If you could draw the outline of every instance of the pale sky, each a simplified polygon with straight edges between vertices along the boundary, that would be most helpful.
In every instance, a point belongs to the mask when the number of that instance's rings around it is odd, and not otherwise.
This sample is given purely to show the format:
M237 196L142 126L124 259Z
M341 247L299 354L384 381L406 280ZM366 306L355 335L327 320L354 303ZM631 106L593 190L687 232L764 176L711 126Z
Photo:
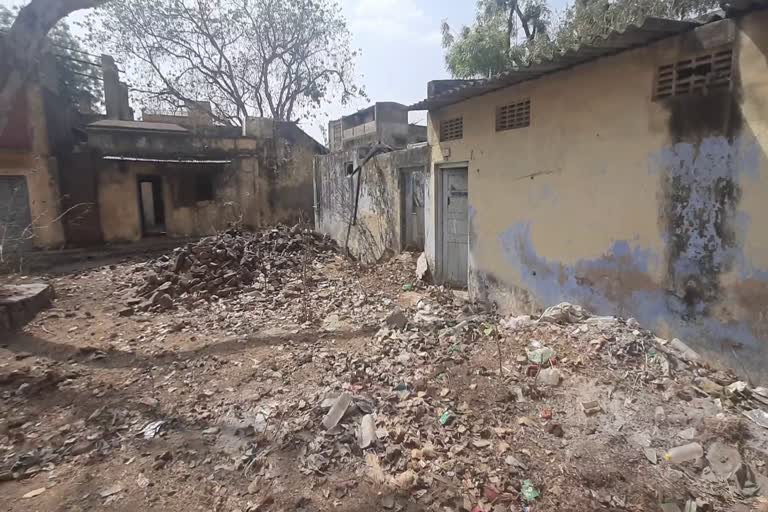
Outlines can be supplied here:
M364 86L370 101L394 101L410 105L424 98L428 81L437 79L450 78L444 63L444 51L441 46L440 23L444 18L456 29L465 24L470 24L474 18L476 0L338 0L353 36L352 47L362 50L357 62L357 70L360 84ZM320 124L367 106L367 102L360 100L346 106L335 102L327 106L316 120L301 123L303 128L314 137L321 141ZM554 10L563 10L567 0L551 0L550 4ZM0 5L11 6L25 4L24 0L0 0ZM412 113L411 122L424 121L424 113Z

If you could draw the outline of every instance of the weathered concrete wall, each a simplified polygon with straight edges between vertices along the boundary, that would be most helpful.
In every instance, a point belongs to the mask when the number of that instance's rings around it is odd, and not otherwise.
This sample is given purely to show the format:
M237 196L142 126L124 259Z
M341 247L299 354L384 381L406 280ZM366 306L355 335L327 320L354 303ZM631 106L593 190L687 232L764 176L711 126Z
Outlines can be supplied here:
M768 34L768 13L759 11L739 21L734 45L734 92L652 101L656 67L683 59L705 45L696 32L475 98L430 114L429 136L433 144L427 226L434 223L439 199L433 191L441 163L468 162L470 212L470 291L474 297L494 301L505 311L532 312L563 300L580 303L597 313L633 316L663 335L680 337L700 350L763 378L768 377L768 320L764 314L768 300L768 232L760 223L768 211ZM532 123L527 128L495 132L495 107L530 98ZM436 132L440 120L464 116L464 139L440 144ZM427 250L434 264L437 226L428 230Z
M378 261L387 251L400 252L402 236L401 186L400 169L422 166L428 167L429 149L425 147L396 151L376 156L362 168L358 178L350 179L345 168L349 162L355 169L359 162L357 151L345 151L315 157L315 195L317 203L315 214L316 230L329 235L343 247L347 239L347 230L354 208L357 179L361 188L356 225L352 226L349 239L350 254L367 263Z
M142 236L137 179L141 176L161 176L166 230L170 237L204 236L226 228L231 224L240 223L248 227L260 226L264 222L262 211L257 207L259 200L253 197L266 185L258 177L258 165L255 159L241 159L216 171L207 171L213 178L214 200L200 201L191 205L179 204L178 195L181 180L190 177L191 169L173 171L153 163L132 162L122 165L116 162L108 162L99 172L98 193L100 218L105 240L112 242L127 242L140 240Z
M171 134L156 134L95 131L89 135L89 144L104 154L164 159L176 157L227 160L231 160L231 164L214 164L205 170L200 164L165 164L105 161L99 164L98 183L99 213L105 241L136 241L142 237L138 197L137 177L141 175L162 176L166 232L171 237L201 236L213 233L235 223L252 228L283 222L288 223L311 219L313 203L312 170L314 156L324 149L302 131L288 123L280 123L269 138L243 137L206 137ZM179 204L177 190L183 177L203 171L213 177L214 199L193 204Z
M26 178L32 224L33 245L37 248L47 249L61 247L64 243L64 232L60 217L62 213L59 198L58 171L55 159L51 157L45 115L45 108L42 94L39 86L29 86L27 94L27 106L26 125L31 129L31 145L29 151L4 150L0 147L0 176L22 176Z

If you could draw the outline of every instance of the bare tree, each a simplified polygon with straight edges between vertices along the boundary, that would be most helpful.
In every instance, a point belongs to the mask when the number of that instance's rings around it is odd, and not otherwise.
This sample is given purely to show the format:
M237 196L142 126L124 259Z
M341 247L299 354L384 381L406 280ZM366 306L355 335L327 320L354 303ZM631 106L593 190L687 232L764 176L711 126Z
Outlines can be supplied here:
M179 108L201 98L211 101L214 118L221 123L237 125L248 116L254 115L292 121L311 114L330 94L339 93L343 101L362 92L353 84L355 52L349 49L350 35L338 8L328 0L124 0L109 4L97 14L100 22L91 25L102 27L93 32L94 41L119 57L128 68L134 89L143 94L144 100Z
M22 8L8 32L0 35L0 133L4 132L12 108L17 98L33 72L37 63L47 35L58 21L75 11L94 7L105 2L107 0L32 0L29 4Z

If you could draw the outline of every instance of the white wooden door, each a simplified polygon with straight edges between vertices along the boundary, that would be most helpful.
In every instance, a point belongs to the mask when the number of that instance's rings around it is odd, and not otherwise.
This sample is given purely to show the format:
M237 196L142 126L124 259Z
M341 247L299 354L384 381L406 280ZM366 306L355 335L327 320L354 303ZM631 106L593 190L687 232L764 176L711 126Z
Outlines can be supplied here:
M443 170L443 183L442 200L443 248L442 255L443 265L442 269L444 280L451 284L466 287L468 278L468 244L469 240L468 225L468 180L466 168Z

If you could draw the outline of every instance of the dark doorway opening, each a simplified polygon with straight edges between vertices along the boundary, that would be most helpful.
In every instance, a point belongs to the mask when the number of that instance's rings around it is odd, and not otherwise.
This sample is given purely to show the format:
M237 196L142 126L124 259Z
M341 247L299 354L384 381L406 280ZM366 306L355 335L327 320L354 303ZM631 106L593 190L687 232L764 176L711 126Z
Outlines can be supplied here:
M144 236L163 235L166 233L165 220L165 212L163 195L162 178L159 176L138 176L139 208L141 220L142 232Z

